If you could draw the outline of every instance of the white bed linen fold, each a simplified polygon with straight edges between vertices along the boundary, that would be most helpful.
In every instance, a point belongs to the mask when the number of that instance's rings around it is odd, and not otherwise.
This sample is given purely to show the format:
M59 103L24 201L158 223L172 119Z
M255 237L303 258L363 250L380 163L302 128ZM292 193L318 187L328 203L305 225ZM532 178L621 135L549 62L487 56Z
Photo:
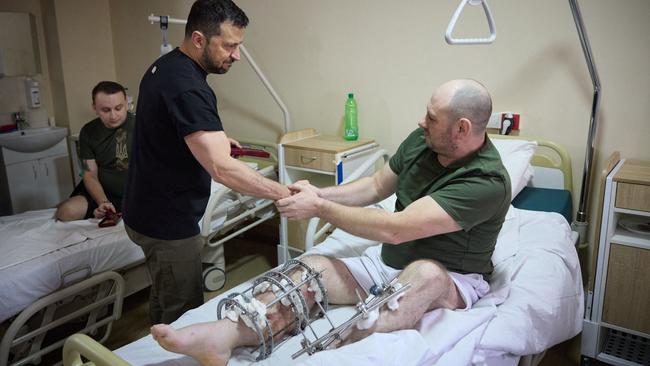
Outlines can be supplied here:
M113 227L99 228L98 224L99 220L81 220L69 222L62 222L53 220L55 209L49 209L30 212L11 216L3 219L0 226L0 270L25 262L68 246L77 244L90 239L94 239L117 232L124 231L123 223Z
M50 245L41 241L21 242L23 246L42 245L50 249L45 255L34 256L40 249L32 252L30 247L22 256L15 264L0 268L0 321L3 321L18 313L38 299L59 289L72 281L104 271L123 268L138 263L144 259L144 255L140 247L131 242L125 232L122 224L114 227L99 229L97 225L98 220L82 220L60 224L72 231L78 233L86 239L72 245L61 245L57 243ZM0 231L7 227L46 228L48 223L54 223L53 217L55 209L28 212L11 216L0 217ZM46 231L37 231L32 237L47 236ZM1 233L1 241L8 239ZM5 257L4 245L1 254Z
M404 330L387 334L377 333L359 342L334 350L320 352L312 356L303 355L296 360L291 360L291 355L300 349L300 337L294 337L277 349L269 358L258 363L262 365L286 365L290 364L323 365L516 365L520 355L536 354L580 332L583 306L583 292L577 255L570 237L570 228L559 214L525 211L511 208L498 241L490 293L476 303L474 308L468 311L435 310L425 315L416 330ZM193 359L162 350L151 337L147 336L114 352L134 365L198 365ZM360 239L336 229L327 240L313 249L314 253L342 256L357 255L374 242ZM216 306L226 293L185 314L172 325L176 328L216 319ZM249 349L238 349L228 365L247 365L255 362ZM354 312L353 307L339 307L328 313L336 325L348 319ZM325 320L319 320L313 324L324 333L329 327ZM230 291L240 291L250 285L245 283ZM353 239L356 244L351 248Z

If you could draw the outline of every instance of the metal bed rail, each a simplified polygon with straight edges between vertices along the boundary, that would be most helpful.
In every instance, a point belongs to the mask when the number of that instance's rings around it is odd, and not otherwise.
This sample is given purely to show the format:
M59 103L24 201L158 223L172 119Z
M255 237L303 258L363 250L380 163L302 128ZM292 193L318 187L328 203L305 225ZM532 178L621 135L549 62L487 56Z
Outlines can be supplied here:
M244 195L222 185L217 191L211 193L204 215L200 223L201 235L204 242L204 247L202 253L202 262L212 264L203 271L204 288L208 291L217 291L225 285L225 264L223 244L237 236L275 217L277 213L272 200L264 200ZM246 146L265 150L271 156L267 159L253 159L261 164L270 163L270 165L258 170L261 175L277 181L277 145L265 142L250 140L245 141L241 140L241 144ZM218 227L213 228L213 222L226 218L224 222L220 223ZM223 200L229 195L235 196L231 203Z
M58 327L76 319L81 319L86 322L85 327L75 332L87 334L95 334L100 328L105 326L105 331L98 343L106 341L112 329L112 322L121 317L125 283L123 278L117 272L107 271L96 275L39 299L24 310L14 319L4 335L0 344L0 366L18 366L40 362L43 356L62 347L68 334L41 348L46 334ZM88 297L92 298L88 304L77 306L79 294L89 292ZM12 350L14 355L13 360L9 360ZM113 306L111 311L105 311L109 306ZM35 328L33 322L38 323Z
M321 218L315 217L310 219L307 228L305 238L305 251L310 250L315 244L315 242L328 233L332 226L330 223L326 223L319 229L317 229ZM371 167L377 163L382 158L385 164L389 158L388 152L384 149L380 149L373 154L340 184L346 184L359 178Z

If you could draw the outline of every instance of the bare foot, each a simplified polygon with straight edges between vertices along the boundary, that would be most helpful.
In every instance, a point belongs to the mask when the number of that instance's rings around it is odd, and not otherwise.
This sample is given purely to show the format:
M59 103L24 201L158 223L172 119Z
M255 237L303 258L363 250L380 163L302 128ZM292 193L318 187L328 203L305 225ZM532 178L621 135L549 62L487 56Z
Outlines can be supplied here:
M151 333L154 339L165 349L172 352L188 355L200 362L204 366L221 366L226 364L231 354L230 342L219 336L221 330L217 322L209 322L205 323L200 323L176 330L170 326L165 324L160 324L154 325L151 329Z

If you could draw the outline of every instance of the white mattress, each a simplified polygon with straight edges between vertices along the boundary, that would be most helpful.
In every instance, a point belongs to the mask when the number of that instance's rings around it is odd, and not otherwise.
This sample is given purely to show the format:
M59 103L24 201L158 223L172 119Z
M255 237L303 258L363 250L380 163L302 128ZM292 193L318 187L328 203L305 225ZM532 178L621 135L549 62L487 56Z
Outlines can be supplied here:
M464 312L439 309L426 314L415 330L405 330L389 333L377 333L359 342L334 350L323 351L311 356L304 355L293 361L290 356L300 349L300 337L295 337L282 345L267 359L258 363L264 365L308 364L313 365L435 365L481 364L486 365L516 365L520 356L538 353L577 334L581 329L583 306L583 291L579 264L570 229L563 217L558 214L527 211L511 208L502 229L493 258L496 270L491 278L491 292L478 302L472 310ZM134 365L198 365L191 358L166 351L148 336L114 351L118 355ZM357 238L337 229L325 242L315 247L312 252L340 256L355 255L374 242ZM197 308L187 312L172 325L177 328L215 319L218 301L233 291L241 291L251 284L245 283ZM239 349L234 354L228 365L252 364L256 354L247 349ZM328 313L336 325L350 318L353 307L339 307ZM318 333L328 330L329 326L323 319L314 323ZM352 242L356 243L354 250L349 246Z
M56 222L53 218L55 209L47 209L10 216L0 217L0 295L0 321L3 321L19 312L38 299L63 287L68 283L104 271L123 268L144 260L144 255L141 249L128 239L122 222L115 227L98 228L96 219L74 221L68 223Z

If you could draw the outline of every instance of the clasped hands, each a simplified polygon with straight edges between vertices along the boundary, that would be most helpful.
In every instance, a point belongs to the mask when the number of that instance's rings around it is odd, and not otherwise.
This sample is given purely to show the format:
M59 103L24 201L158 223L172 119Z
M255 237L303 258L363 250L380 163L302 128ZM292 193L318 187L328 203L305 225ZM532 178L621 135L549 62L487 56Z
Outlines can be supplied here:
M321 196L321 190L318 188L312 185L306 180L302 180L287 186L291 192L291 196L279 200L274 203L282 216L287 218L296 220L312 218L318 215L321 206L324 200Z

